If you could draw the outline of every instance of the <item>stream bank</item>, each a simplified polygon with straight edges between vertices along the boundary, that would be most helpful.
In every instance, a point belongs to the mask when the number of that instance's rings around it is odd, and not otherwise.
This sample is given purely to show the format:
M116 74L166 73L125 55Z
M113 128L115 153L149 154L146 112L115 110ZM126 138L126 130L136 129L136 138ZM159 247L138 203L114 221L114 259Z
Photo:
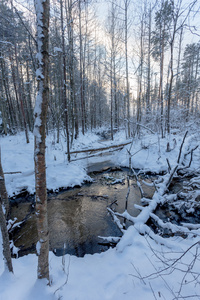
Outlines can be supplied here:
M66 253L78 256L97 253L107 250L109 246L101 243L102 241L98 236L120 236L121 233L110 215L107 211L107 207L111 207L121 214L124 210L128 187L127 182L127 176L129 176L129 169L116 167L107 160L103 163L90 165L88 169L90 176L94 182L84 184L80 187L73 188L56 193L49 194L48 199L48 217L50 237L50 250L59 256ZM22 198L15 199L11 206L11 220L17 219L10 233L10 237L18 249L18 256L22 256L31 253L35 253L35 247L37 240L37 236L34 199L33 197L27 197L28 201ZM134 203L141 205L140 201L141 197L138 187L134 178L130 176L130 192L128 204L128 210L133 216L137 216L140 211L134 207ZM144 190L148 197L152 196L154 192L154 188L145 186Z

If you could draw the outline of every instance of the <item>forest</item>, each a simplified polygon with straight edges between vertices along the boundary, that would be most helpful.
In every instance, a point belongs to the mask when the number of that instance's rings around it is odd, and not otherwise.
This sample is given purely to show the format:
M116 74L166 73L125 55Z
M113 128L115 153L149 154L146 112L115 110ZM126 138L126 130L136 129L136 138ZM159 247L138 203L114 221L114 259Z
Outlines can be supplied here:
M59 135L62 130L68 138L68 148L77 137L80 129L83 134L87 131L107 125L111 130L111 137L114 131L124 126L128 137L139 134L141 124L159 133L163 136L181 123L184 127L192 119L198 119L199 106L198 102L199 80L199 44L196 24L191 22L199 14L197 0L186 3L182 1L161 1L155 4L144 0L134 12L134 1L111 1L106 4L108 9L105 24L101 24L96 15L93 1L51 1L49 39L49 78L50 90L47 118L47 132L52 130L56 131L56 142L59 142ZM34 6L29 0L16 4L12 1L1 1L1 35L0 39L1 63L1 134L15 133L23 130L26 135L26 141L29 142L29 132L33 132L34 114L34 108L37 88L36 25ZM196 42L187 43L188 36L193 38Z
M93 299L130 300L136 295L136 300L150 299L199 299L200 273L199 223L200 175L199 145L200 89L200 5L198 0L143 0L139 2L131 0L0 0L0 228L0 298L7 300Z

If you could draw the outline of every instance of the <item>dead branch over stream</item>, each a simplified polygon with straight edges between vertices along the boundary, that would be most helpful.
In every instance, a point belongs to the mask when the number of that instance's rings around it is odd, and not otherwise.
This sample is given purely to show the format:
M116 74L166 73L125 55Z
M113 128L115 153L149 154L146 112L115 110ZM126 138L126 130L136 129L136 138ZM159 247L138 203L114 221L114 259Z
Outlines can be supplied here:
M121 144L116 145L112 145L105 147L90 149L86 149L74 151L71 151L70 154L74 154L85 153L89 152L90 153L102 151L108 150L114 148L114 149L116 148L120 148L132 143L132 141L129 141L129 142Z
M185 169L191 165L192 155L194 151L199 147L197 146L193 148L188 151L188 148L183 154L183 147L186 138L187 132L186 132L183 138L178 155L177 163L173 167L168 160L168 173L160 177L154 181L155 189L154 194L152 198L144 198L146 206L135 205L140 211L139 215L136 217L131 216L125 207L125 212L121 213L116 212L110 208L107 208L113 219L123 235L127 229L123 227L121 222L126 223L125 220L130 221L133 225L131 231L133 235L132 238L139 233L143 235L146 234L150 236L153 239L162 244L167 244L166 240L154 232L147 224L149 219L153 219L156 223L159 228L165 228L169 229L172 233L182 233L186 236L195 236L198 234L200 234L197 227L193 227L189 228L182 223L180 226L176 225L169 222L165 222L155 215L154 212L159 204L163 204L167 201L167 197L164 197L167 193L170 185L175 175L178 174L178 170ZM186 168L183 161L188 154L192 154L189 159L189 163ZM118 244L118 249L125 247ZM141 202L143 202L143 196L142 196ZM138 183L138 178L136 178L136 179ZM104 239L108 241L106 237ZM111 237L108 238L111 240Z

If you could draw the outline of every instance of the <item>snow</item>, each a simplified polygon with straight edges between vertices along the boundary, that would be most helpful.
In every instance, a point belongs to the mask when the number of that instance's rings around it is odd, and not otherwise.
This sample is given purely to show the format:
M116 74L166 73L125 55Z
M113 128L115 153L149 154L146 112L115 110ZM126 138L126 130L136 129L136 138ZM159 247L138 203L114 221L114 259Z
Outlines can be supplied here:
M62 52L62 49L58 47L54 47L54 52Z
M49 300L53 299L86 300L126 300L185 299L184 297L195 300L200 299L200 286L194 280L194 276L198 276L200 267L199 254L199 235L185 239L176 236L165 239L158 237L144 225L138 217L136 226L130 226L121 239L116 248L112 249L100 254L86 255L81 258L74 256L66 255L62 257L56 257L51 251L49 260L50 266L51 285L47 286L45 280L37 280L37 255L31 254L13 260L14 275L4 271L4 265L2 251L2 243L0 243L0 300ZM5 180L9 197L16 195L23 189L33 194L35 189L34 164L33 158L34 152L34 137L30 133L30 143L26 144L24 133L14 136L0 137L3 169L5 173L14 172L22 172L14 174L5 174ZM75 161L68 163L67 158L65 137L61 136L60 144L55 144L55 138L53 134L49 134L46 139L47 189L56 191L61 187L71 187L82 184L86 180L90 180L87 171L88 163L103 162L106 157L94 157ZM157 135L150 134L139 140L134 138L131 150L132 158L132 167L155 172L161 172L168 170L167 157L173 169L177 163L177 159L183 136L174 136L163 139L158 139ZM72 151L82 149L104 147L125 142L125 134L121 132L116 134L114 141L108 141L102 142L96 134L88 132L85 136L81 135L73 144ZM129 144L122 150L109 155L109 160L117 165L129 166L129 158L127 149L131 149ZM193 154L191 170L200 168L200 153L198 148ZM200 139L197 135L190 136L186 137L184 147L186 151ZM176 137L176 146L172 151L166 152L168 142L173 146L173 137ZM72 159L83 157L87 154L73 154ZM199 226L188 225L198 233ZM189 264L193 273L186 271ZM158 202L160 193L154 196ZM159 183L161 194L163 182ZM194 256L197 255L197 259L193 264ZM143 210L144 214L141 218L147 216ZM138 234L142 231L144 235Z

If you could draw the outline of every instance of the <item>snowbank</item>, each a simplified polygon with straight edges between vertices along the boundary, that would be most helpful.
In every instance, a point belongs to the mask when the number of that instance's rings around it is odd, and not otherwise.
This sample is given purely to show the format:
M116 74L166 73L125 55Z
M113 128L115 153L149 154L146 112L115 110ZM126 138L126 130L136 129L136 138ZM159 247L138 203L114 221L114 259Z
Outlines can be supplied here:
M92 255L86 255L82 258L66 255L62 257L57 257L50 252L50 272L52 280L51 286L46 286L45 282L36 280L37 259L36 255L30 255L17 259L13 259L14 274L4 273L1 242L0 246L0 300L48 300L52 299L75 300L130 300L134 299L138 300L173 299L190 296L190 299L199 299L199 285L195 285L190 273L183 272L193 260L195 252L199 255L198 245L191 247L194 243L198 241L198 237L193 239L186 240L176 237L169 239L170 248L157 244L149 238L136 234L132 237L132 227L129 228L117 248L108 250L104 253ZM26 144L24 134L20 134L16 136L0 137L2 157L3 172L22 172L14 174L5 174L6 186L10 197L14 195L26 188L30 193L34 193L33 136L30 136L30 144ZM60 187L70 187L81 184L88 179L87 170L87 164L96 161L96 158L75 161L68 164L66 154L66 143L63 136L60 144L55 144L53 136L48 136L46 156L47 166L47 188L54 191ZM132 161L132 166L153 172L159 172L167 170L166 157L173 166L177 158L182 138L181 136L175 136L176 142L173 140L174 136L160 140L157 135L144 136L141 140L134 139L131 147ZM85 136L80 135L79 139L73 144L73 149L96 148L113 144L123 143L125 139L124 133L118 133L113 141L102 142L99 136L89 133ZM127 145L122 151L113 153L109 159L116 164L124 166L129 166L129 158L127 150L131 145ZM194 154L192 168L199 168L200 164L199 155L199 149ZM197 138L194 134L186 139L185 147L195 142ZM199 273L200 263L198 259L193 266L193 271ZM177 263L173 264L190 246L191 248ZM172 266L165 270L164 261ZM172 151L166 152L168 142ZM98 158L100 162L105 158Z

